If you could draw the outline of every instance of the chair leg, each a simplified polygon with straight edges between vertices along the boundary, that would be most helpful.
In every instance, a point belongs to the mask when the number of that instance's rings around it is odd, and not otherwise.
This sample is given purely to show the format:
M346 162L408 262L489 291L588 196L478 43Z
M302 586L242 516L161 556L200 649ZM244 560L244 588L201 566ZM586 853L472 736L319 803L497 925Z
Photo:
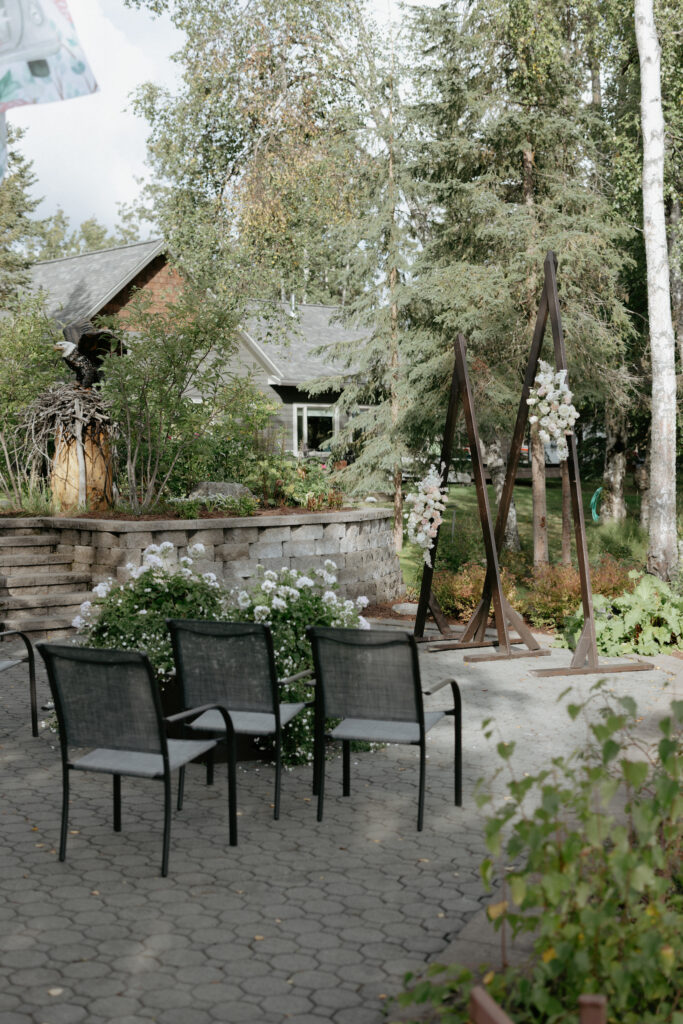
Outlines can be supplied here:
M456 682L452 681L452 688L454 704L453 711L455 736L454 737L454 766L455 806L462 807L462 707L460 690Z
M214 747L207 753L206 768L206 781L207 787L214 784Z
M454 716L455 738L454 767L455 781L455 806L462 807L462 748L461 721L459 713Z
M62 780L63 784L62 791L62 810L60 840L59 859L62 863L65 860L67 836L69 793L69 780L68 769L64 763L63 768Z
M114 831L119 832L121 831L121 776L114 773L113 778L113 825Z
M164 777L164 822L163 841L162 864L161 873L162 877L167 877L170 843L172 800L170 772L167 772Z
M281 737L278 733L275 738L275 786L274 809L274 820L278 820L280 813L281 774Z
M236 752L235 748L236 740L234 734L226 737L227 743L228 796L229 806L229 845L236 846L238 841L237 828L236 787Z
M343 776L343 796L347 798L350 794L350 741L344 740L342 744Z
M185 777L185 764L179 770L177 802L177 810L181 811L183 806Z
M423 827L425 786L426 749L424 738L420 743L420 765L419 786L418 809L418 814L417 831L422 831Z

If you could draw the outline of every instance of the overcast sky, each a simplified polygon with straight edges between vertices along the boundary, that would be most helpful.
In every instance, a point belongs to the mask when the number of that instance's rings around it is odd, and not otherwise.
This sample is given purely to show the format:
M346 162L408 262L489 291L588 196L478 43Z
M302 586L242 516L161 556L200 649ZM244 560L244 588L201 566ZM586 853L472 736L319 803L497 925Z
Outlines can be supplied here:
M36 214L44 217L62 207L74 226L92 215L111 229L116 222L117 203L134 201L139 189L136 179L145 174L146 123L130 111L130 94L142 83L150 80L173 88L179 77L178 67L168 58L182 45L182 35L175 30L167 17L152 17L147 11L126 8L122 0L67 0L82 45L101 90L95 94L63 102L15 108L8 112L8 121L28 129L23 144L24 154L33 161L38 183L34 192L45 199ZM390 5L397 12L397 0L374 0L378 16L386 19Z
M45 200L37 213L44 216L54 212L60 204L75 225L93 215L111 228L116 222L116 202L133 200L139 191L135 178L144 173L146 124L128 109L130 93L142 82L152 80L172 86L179 72L168 56L179 48L182 38L166 18L153 18L147 12L125 8L122 0L69 0L69 6L83 48L99 85L99 93L67 101L12 109L8 113L8 122L27 128L22 150L33 162L38 181L35 192Z

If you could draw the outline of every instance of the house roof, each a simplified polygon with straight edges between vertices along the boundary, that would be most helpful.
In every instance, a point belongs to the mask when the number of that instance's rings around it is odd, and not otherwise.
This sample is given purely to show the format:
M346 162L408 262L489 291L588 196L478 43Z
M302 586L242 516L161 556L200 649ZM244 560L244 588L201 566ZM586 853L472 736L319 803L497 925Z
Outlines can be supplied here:
M361 329L353 329L334 321L339 309L331 306L308 304L300 304L286 321L286 337L283 338L284 329L278 325L266 325L263 321L254 319L241 329L244 342L263 365L269 375L269 384L298 386L305 382L337 375L347 376L354 372L340 362L336 362L324 353L314 354L322 346L352 343L363 337L368 331Z
M293 311L283 305L283 319L273 321L254 315L241 329L242 341L264 368L270 385L299 386L306 382L337 375L349 375L352 371L322 355L312 354L321 346L353 342L368 333L363 329L352 329L334 321L337 307L302 303ZM151 240L37 263L31 269L32 289L45 292L47 313L61 325L87 323L141 273L164 249L163 240Z
M140 273L164 248L163 242L157 239L36 263L31 269L32 289L46 293L46 309L50 316L62 325L78 322L86 322L98 313L105 305Z

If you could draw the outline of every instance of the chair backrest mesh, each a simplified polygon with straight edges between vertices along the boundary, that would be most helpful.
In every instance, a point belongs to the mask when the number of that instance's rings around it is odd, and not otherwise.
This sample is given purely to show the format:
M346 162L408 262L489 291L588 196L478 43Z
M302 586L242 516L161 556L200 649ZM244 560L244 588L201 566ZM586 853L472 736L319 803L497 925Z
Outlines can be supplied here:
M176 667L186 708L195 707L210 703L222 704L229 710L274 713L277 697L277 688L270 630L264 624L224 622L200 620L169 620L168 625L171 632Z
M38 648L47 665L48 675L61 729L65 730L64 740L69 747L104 747L115 749L162 753L164 740L157 685L146 657L137 652L90 649L64 645L40 644Z
M323 688L325 716L359 718L418 722L422 717L422 702L417 659L413 638L407 633L385 630L365 631L326 627L310 627L307 631L312 643L317 676Z

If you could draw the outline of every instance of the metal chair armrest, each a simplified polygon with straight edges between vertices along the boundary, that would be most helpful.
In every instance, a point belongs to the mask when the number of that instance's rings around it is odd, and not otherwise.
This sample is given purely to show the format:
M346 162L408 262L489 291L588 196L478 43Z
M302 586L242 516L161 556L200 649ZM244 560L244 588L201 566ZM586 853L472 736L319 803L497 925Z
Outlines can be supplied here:
M282 685L305 679L314 676L314 669L309 669L298 673L292 676L281 679L278 680L278 685ZM315 686L316 681L314 677L307 685Z
M35 663L35 655L33 645L27 634L19 630L8 630L0 632L0 639L5 637L14 636L20 637L26 646L27 654L26 659L21 658L21 661L27 660L29 668L29 680L31 711L31 717L32 733L33 737L39 736L38 727L36 686Z
M220 712L225 722L227 732L232 734L233 728L229 712L222 706L218 704L206 704L171 715L164 718L165 724L174 724L186 721L198 717L204 713L211 710L216 710Z
M457 686L456 679L452 678L447 678L437 683L430 685L429 688L422 690L423 695L427 696L435 694L447 685L451 685L455 684Z

